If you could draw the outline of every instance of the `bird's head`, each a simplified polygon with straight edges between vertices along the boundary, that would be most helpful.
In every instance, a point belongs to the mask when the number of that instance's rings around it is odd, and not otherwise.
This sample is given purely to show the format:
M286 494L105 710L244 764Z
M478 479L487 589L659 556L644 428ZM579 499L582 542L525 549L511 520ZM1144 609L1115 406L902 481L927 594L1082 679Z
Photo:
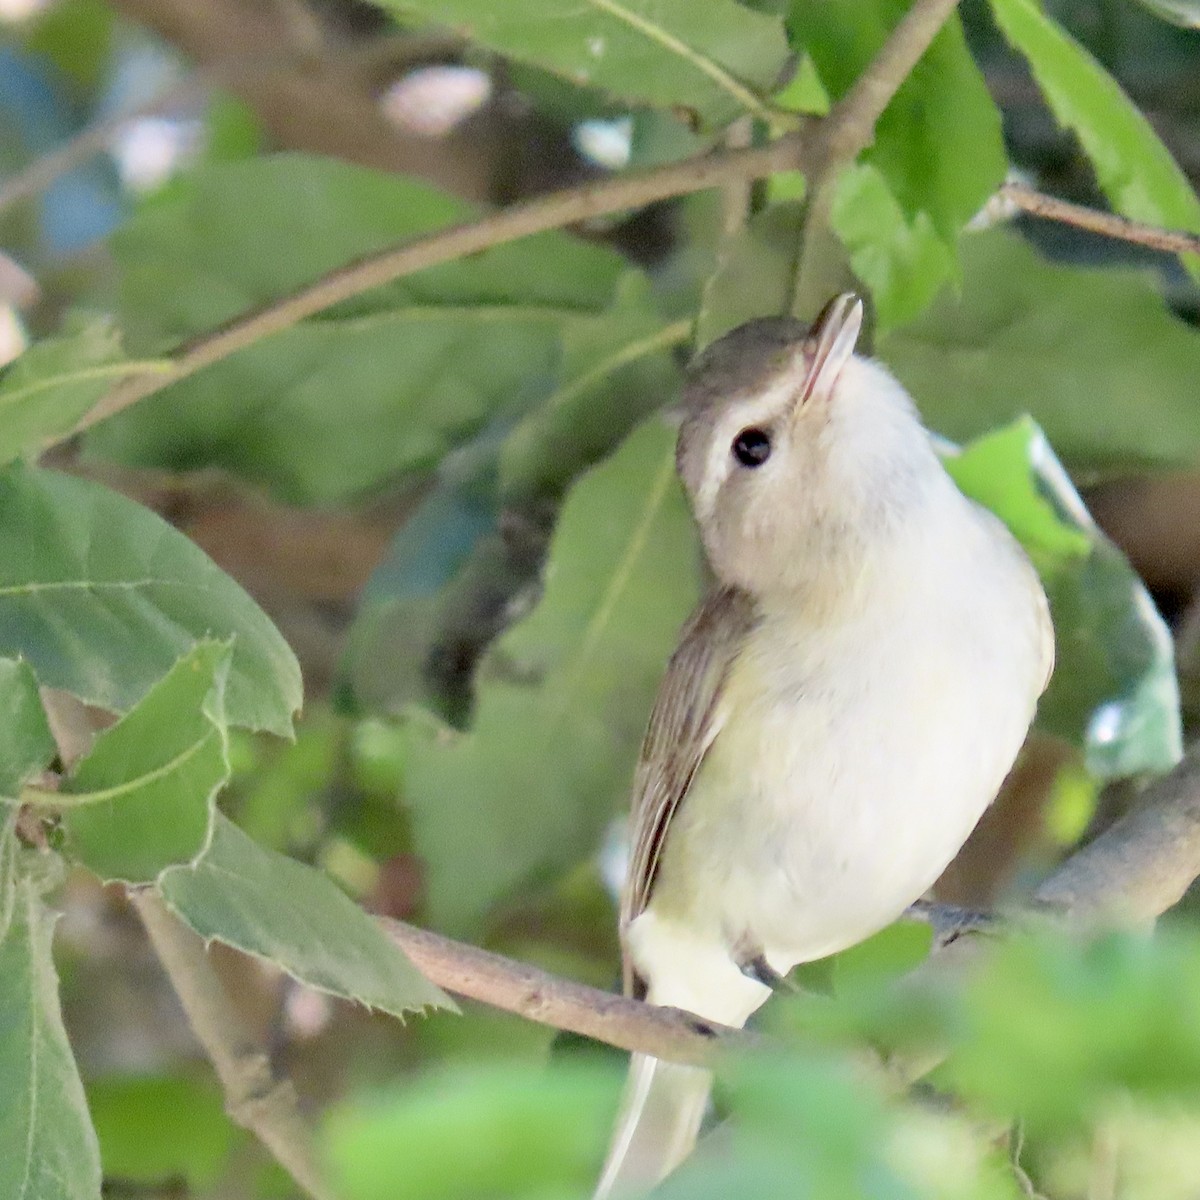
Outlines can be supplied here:
M806 586L824 570L842 569L909 510L932 472L941 473L929 439L904 389L880 364L854 354L864 317L861 300L847 293L831 301L810 328L787 317L752 320L711 344L693 364L684 393L684 410L676 458L711 565L720 580L757 594Z

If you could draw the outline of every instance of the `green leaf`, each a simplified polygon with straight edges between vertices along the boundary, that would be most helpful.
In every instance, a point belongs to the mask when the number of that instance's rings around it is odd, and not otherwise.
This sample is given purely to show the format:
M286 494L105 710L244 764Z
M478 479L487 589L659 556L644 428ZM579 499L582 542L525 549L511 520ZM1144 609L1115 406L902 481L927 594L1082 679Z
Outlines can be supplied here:
M1136 573L1118 549L1096 528L1037 424L1026 419L981 438L946 459L945 466L966 493L995 512L1021 542L1037 568L1049 598L1056 632L1057 664L1049 688L1039 704L1037 726L1083 748L1087 769L1101 779L1167 771L1183 753L1180 705L1171 635Z
M471 40L511 58L540 65L579 84L597 86L628 102L691 110L706 124L721 125L744 113L771 115L761 98L777 84L789 54L781 21L727 0L707 0L700 6L688 0L507 0L503 5L487 0L376 0L381 6L400 15L420 14L431 20L457 28Z
M99 1200L101 1184L100 1157L76 1064L63 1026L51 946L54 917L42 904L30 878L16 881L13 909L7 931L0 939L0 1078L3 1082L3 1101L0 1105L0 1194L13 1200Z
M418 849L430 867L428 910L438 925L459 931L478 927L491 906L534 877L561 871L595 848L601 832L627 795L636 754L658 679L684 619L697 596L697 559L690 517L675 478L672 434L653 420L635 432L613 457L579 482L566 501L550 549L544 596L535 610L496 642L481 667L474 727L463 735L413 722L406 791Z
M69 691L91 704L126 712L201 638L235 639L225 702L230 723L287 735L303 694L297 661L275 628L244 591L190 541L148 510L96 483L14 464L0 473L0 654L26 658L42 684Z
M595 1182L619 1088L616 1070L579 1062L548 1067L535 1064L501 1064L447 1072L415 1089L410 1088L335 1109L323 1132L323 1155L338 1196L346 1200L454 1200L468 1196L579 1196Z
M993 1111L1020 1111L1035 1130L1076 1126L1117 1104L1123 1109L1132 1099L1149 1097L1185 1104L1192 1114L1200 1088L1200 961L1195 940L1168 929L1149 939L1142 933L1110 934L1087 940L1062 936L1023 937L1002 943L970 982L957 1047L945 1070L954 1088L985 1101Z
M690 320L663 325L651 307L644 280L632 274L621 284L615 306L599 318L574 322L562 335L562 360L553 374L554 387L512 429L492 428L448 459L418 508L406 522L368 587L364 612L356 623L347 662L356 698L373 709L396 713L409 701L423 703L459 724L471 706L470 683L476 658L502 626L509 604L534 584L554 512L573 479L611 451L648 412L673 400L679 388L679 372L670 351L691 335Z
M221 1089L213 1078L154 1075L106 1076L88 1081L86 1092L99 1143L105 1175L133 1183L161 1187L166 1179L182 1179L195 1193L209 1190L216 1184L234 1148L248 1139L225 1114Z
M966 43L957 13L943 27L879 118L872 146L861 156L884 176L906 215L927 212L937 233L949 244L1002 182L1007 166L999 113ZM877 54L909 6L907 0L792 0L788 24L793 44L810 54L824 85L835 100L843 98Z
M0 465L28 451L39 451L47 441L64 434L123 376L133 371L169 370L167 361L132 362L123 354L116 329L108 318L93 318L72 331L37 342L0 373Z
M774 205L755 215L729 241L719 269L711 276L705 288L702 306L697 318L696 347L702 348L748 320L788 312L792 302L792 289L798 263L805 211L800 203L787 201Z
M1094 167L1099 184L1116 211L1136 220L1200 233L1200 199L1156 132L1114 79L1033 0L992 0L992 11L1005 36L1028 59L1033 75L1057 119L1075 132ZM1194 278L1200 279L1200 256L1185 255L1182 260Z
M920 211L910 218L903 210L879 170L870 163L849 167L838 180L831 214L835 229L849 252L853 273L871 289L880 332L916 318L929 304L945 282L956 274L957 264L953 249L939 236L927 211Z
M62 805L68 851L101 878L135 884L152 882L167 866L192 861L204 851L211 835L216 796L230 775L223 697L230 656L230 646L204 641L182 659L121 720L100 734L53 799Z
M406 473L433 468L447 452L498 418L513 421L552 386L564 332L602 317L632 274L616 254L561 233L548 233L433 268L374 291L282 332L178 383L91 432L88 453L128 463L177 469L214 465L248 476L299 502L331 502L372 490ZM160 349L212 328L248 308L268 303L348 260L477 215L474 209L421 183L328 160L281 155L204 167L135 217L112 241L121 272L121 316L135 341Z
M34 674L25 661L0 658L0 798L17 799L23 786L35 775L47 767L57 754L57 747L49 727Z
M501 501L511 506L557 499L580 473L611 451L647 413L670 403L677 394L681 379L670 352L691 338L692 321L683 320L664 325L654 317L641 280L634 275L617 304L600 321L577 324L563 332L563 360L554 390L519 421L502 445L499 464Z
M303 984L398 1016L430 1006L455 1008L447 996L420 973L378 924L319 871L260 846L219 813L210 847L194 865L168 869L158 883L166 904L203 939L219 941L273 963Z
M958 296L946 293L916 322L881 338L877 352L917 400L925 419L939 432L959 443L1030 412L1073 472L1122 469L1137 465L1194 463L1200 455L1200 413L1193 382L1200 370L1200 334L1170 315L1151 275L1129 270L1069 267L1047 263L1017 235L1002 229L965 236L962 243L963 288Z

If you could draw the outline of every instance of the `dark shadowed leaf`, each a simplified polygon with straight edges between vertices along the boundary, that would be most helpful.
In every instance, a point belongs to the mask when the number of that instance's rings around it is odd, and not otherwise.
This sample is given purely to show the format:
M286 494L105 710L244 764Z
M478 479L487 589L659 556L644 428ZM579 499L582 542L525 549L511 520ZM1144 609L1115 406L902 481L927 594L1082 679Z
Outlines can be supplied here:
M224 707L224 692L230 657L230 646L204 641L183 658L121 720L100 734L59 791L69 852L102 879L138 883L152 882L165 867L194 860L208 845L215 809L215 797L230 775Z
M430 865L429 910L437 924L458 930L479 926L490 906L535 876L559 872L589 852L625 796L654 690L679 628L697 594L697 559L690 518L675 477L672 433L653 420L632 434L618 453L577 484L565 503L550 549L544 596L535 610L496 641L480 668L477 712L470 732L457 733L414 720L405 794L413 813L417 847Z
M438 23L461 29L471 40L514 59L537 64L579 84L600 87L617 98L696 112L705 123L722 124L744 113L765 114L761 96L778 84L789 51L780 19L754 12L730 0L707 0L700 6L689 0L507 0L503 5L487 0L375 0L398 15L420 14Z
M299 667L289 647L255 603L196 546L153 513L96 483L14 464L0 473L0 654L24 656L42 684L69 691L89 703L126 712L200 638L234 639L226 703L229 723L288 735L302 696Z
M676 398L680 377L671 352L691 335L690 320L663 325L651 309L643 280L631 274L622 284L614 307L597 319L575 322L562 333L562 358L553 375L553 388L514 427L493 428L444 462L437 482L398 535L368 589L366 611L355 632L348 665L357 698L369 707L395 711L411 700L425 701L458 723L470 705L470 680L478 655L512 615L512 606L535 582L555 508L574 478L616 447L640 419Z
M438 987L426 980L370 916L355 904L323 873L257 844L225 817L218 815L210 847L194 866L172 868L163 874L159 884L164 900L177 915L206 940L216 940L272 962L304 984L397 1015L429 1007L455 1007Z
M100 1157L76 1064L63 1026L51 946L54 917L41 903L32 880L23 877L4 890L10 901L0 923L0 1078L3 1082L0 1109L0 1195L18 1200L99 1200L101 1184Z
M697 321L696 346L700 349L748 320L788 312L791 306L792 290L801 243L804 209L800 203L788 201L776 204L757 214L730 240L720 267L707 284Z
M631 276L618 301L601 322L579 323L563 331L561 364L553 391L522 418L503 443L499 460L501 501L507 506L558 500L578 475L610 452L643 417L675 400L681 379L671 353L691 338L692 322L686 319L664 325L654 317L641 279Z

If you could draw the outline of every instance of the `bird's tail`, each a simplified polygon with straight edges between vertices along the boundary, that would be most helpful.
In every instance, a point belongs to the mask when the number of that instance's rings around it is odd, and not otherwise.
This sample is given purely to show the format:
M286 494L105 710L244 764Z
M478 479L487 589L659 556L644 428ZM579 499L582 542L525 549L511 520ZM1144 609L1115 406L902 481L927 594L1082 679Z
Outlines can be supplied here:
M694 1147L712 1083L712 1073L706 1069L667 1062L636 1052L631 1061L614 1135L593 1200L648 1191L679 1164Z

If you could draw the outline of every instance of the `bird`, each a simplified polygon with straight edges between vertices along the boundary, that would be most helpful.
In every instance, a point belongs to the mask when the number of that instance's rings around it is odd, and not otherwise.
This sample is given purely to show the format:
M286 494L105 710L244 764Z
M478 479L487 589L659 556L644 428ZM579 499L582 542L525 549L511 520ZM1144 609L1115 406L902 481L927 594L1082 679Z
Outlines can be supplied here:
M1054 636L1047 599L1031 562L1000 519L962 494L948 474L910 396L883 364L855 352L863 323L862 300L848 292L833 298L809 328L790 317L757 318L713 342L696 358L685 383L675 459L708 565L710 584L679 636L652 709L632 784L629 866L619 916L625 994L740 1028L797 965L835 954L885 928L927 892L963 845L1017 758L1054 665ZM634 1053L596 1200L647 1191L683 1161L695 1144L711 1086L709 1071Z

